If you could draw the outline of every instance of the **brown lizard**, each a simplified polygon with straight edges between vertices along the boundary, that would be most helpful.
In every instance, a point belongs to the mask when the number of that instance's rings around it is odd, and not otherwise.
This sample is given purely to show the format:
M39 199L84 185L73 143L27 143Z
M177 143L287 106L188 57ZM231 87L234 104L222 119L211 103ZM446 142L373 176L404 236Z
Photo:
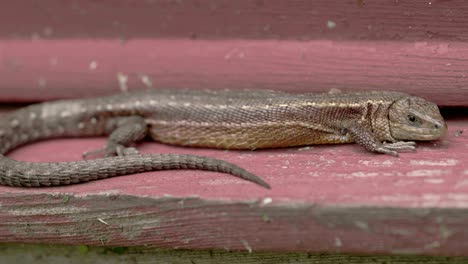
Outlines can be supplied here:
M0 184L14 186L48 186L72 184L116 176L156 170L179 169L196 169L225 172L256 183L269 189L268 184L258 177L233 164L212 158L189 155L165 154L140 155L131 145L149 134L154 141L184 146L229 149L251 149L286 147L315 144L356 143L373 152L398 156L397 151L416 149L414 140L434 140L444 135L447 127L436 105L421 98L395 92L376 92L325 94L298 94L261 90L149 90L90 99L63 100L32 105L7 114L0 119ZM97 136L109 135L107 142L101 150L85 153L85 157L95 152L105 153L104 158L71 162L39 163L16 161L2 155L25 143L48 138Z

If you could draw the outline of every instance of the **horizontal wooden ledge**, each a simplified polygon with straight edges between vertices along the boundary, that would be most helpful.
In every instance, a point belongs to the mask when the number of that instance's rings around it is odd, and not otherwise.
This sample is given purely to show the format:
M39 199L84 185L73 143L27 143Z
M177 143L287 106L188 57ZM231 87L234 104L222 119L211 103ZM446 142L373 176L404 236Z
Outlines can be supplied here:
M343 91L370 90L393 90L406 92L424 97L441 105L456 106L466 106L468 99L468 88L466 84L468 76L468 46L467 42L438 41L403 42L393 41L333 41L325 40L303 41L247 40L201 40L161 39L134 39L124 42L108 39L19 40L4 40L0 41L0 72L2 79L0 86L0 102L37 101L60 98L87 97L137 89L156 88L250 88L295 91L328 91L335 88Z
M306 39L403 40L451 40L464 41L468 40L467 23L468 4L462 0L402 1L308 0L283 1L279 0L216 0L153 1L133 0L116 0L112 2L83 0L79 4L53 0L39 2L32 0L24 0L19 2L8 1L1 4L0 13L0 37L5 38L115 38L122 39L145 38L212 38L221 39L232 38L255 39Z
M448 121L449 131L444 140L419 144L416 152L401 153L400 157L372 154L356 144L340 145L327 145L293 148L247 151L226 151L213 149L185 148L149 142L142 143L138 148L142 153L170 153L191 154L214 157L234 163L256 174L271 184L273 190L266 190L254 184L226 174L191 170L169 171L159 171L123 176L76 185L46 188L15 188L0 186L0 194L33 193L71 193L79 195L94 195L104 192L140 196L160 197L166 195L177 197L186 197L195 196L204 199L243 200L271 199L273 203L283 201L316 204L331 204L402 207L415 208L468 208L468 173L466 148L468 144L466 133L468 126L467 119ZM36 162L73 161L82 159L81 154L86 151L100 148L105 142L105 138L88 138L84 139L59 139L39 142L24 146L8 154L12 159Z
M468 215L468 209L383 208L360 206L321 205L289 203L268 203L264 200L246 201L206 200L194 197L139 197L120 194L79 195L63 193L55 195L34 193L14 194L1 193L2 208L0 215L0 243L53 243L73 245L117 246L148 246L160 248L187 249L214 249L237 250L252 252L270 251L324 253L385 254L392 255L409 254L426 255L467 256L468 240L468 232L466 226Z
M153 143L144 143L139 149L144 153L189 153L215 157L235 163L262 177L272 185L273 190L267 190L225 174L194 171L163 171L137 174L70 186L36 189L0 187L0 242L54 243L126 246L147 245L165 248L218 249L326 252L397 254L468 255L468 227L467 138L464 132L468 127L466 119L448 121L449 133L443 141L420 144L417 152L402 154L400 158L370 154L357 145L323 146L256 151L230 151L181 148ZM9 154L12 158L37 162L79 160L83 151L100 147L105 139L63 139L41 142L25 146Z

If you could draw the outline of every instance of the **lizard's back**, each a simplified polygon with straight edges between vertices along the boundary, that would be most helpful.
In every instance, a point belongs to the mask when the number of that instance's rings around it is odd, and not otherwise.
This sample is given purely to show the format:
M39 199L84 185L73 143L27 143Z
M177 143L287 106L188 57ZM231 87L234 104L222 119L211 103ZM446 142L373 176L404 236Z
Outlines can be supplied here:
M151 127L150 133L153 139L165 143L188 146L233 149L249 149L296 146L301 145L332 143L346 143L352 141L350 137L341 133L339 120L372 120L365 117L375 112L367 102L374 104L376 100L381 100L383 104L387 104L403 94L398 93L376 93L372 98L372 93L358 94L326 94L295 94L265 90L261 91L203 90L185 90L176 92L169 90L147 93L146 104L153 104L155 108L148 107L149 111L145 114Z

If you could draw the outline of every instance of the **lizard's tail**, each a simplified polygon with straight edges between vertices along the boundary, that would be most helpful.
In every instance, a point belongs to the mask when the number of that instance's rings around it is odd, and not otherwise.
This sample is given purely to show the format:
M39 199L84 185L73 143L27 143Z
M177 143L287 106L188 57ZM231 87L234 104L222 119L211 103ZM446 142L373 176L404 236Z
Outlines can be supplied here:
M38 163L30 162L16 161L0 155L0 184L4 185L22 187L36 187L66 185L131 174L159 170L182 169L195 169L227 173L255 183L268 189L272 188L265 181L253 174L231 163L213 158L190 155L168 154L150 154L148 155L133 155L71 162Z

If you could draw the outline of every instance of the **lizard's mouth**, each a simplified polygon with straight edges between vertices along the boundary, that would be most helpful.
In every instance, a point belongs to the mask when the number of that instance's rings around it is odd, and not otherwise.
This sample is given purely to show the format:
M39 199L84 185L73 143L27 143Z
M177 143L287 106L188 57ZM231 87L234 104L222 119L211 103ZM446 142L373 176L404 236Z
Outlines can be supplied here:
M432 127L415 127L410 125L402 124L395 125L391 127L391 133L394 138L401 140L410 140L427 141L439 139L445 135L447 131L447 126L444 122L443 124L437 124Z

